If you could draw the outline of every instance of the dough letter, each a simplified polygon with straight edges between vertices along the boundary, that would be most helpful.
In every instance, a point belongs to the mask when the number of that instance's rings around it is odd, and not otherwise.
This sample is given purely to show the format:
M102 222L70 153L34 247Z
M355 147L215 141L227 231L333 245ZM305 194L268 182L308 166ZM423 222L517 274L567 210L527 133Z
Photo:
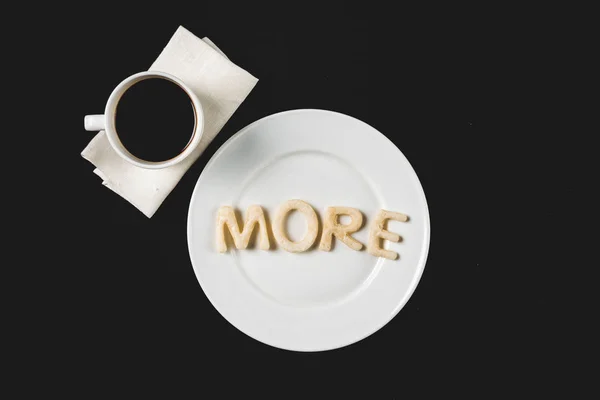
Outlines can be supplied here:
M273 226L273 231L275 239L283 249L289 252L302 252L310 248L313 244L316 238L318 231L318 218L313 208L307 203L301 200L288 200L280 206L277 212ZM307 220L307 231L303 239L298 242L294 242L290 241L285 232L285 223L287 215L291 210L296 210L304 214Z
M319 250L330 251L332 246L333 235L353 250L362 250L363 244L351 237L351 233L358 231L362 226L363 219L362 214L359 210L349 207L329 207L326 209L323 227L323 231L320 243ZM339 215L347 215L351 217L351 222L346 225L339 224Z
M408 217L404 214L400 213L383 210L380 210L376 216L375 220L371 224L367 249L369 253L377 257L384 257L393 260L397 259L398 255L396 252L385 250L380 247L381 243L381 239L397 242L400 242L400 235L385 230L384 226L389 219L404 222L408 221Z
M265 218L262 208L257 205L253 205L247 208L243 229L240 233L238 222L232 207L228 206L223 206L219 208L217 218L217 230L216 234L217 244L217 250L220 252L227 252L227 245L225 239L225 227L229 230L237 249L246 249L253 231L256 224L258 224L260 237L259 242L259 248L267 251L270 247Z

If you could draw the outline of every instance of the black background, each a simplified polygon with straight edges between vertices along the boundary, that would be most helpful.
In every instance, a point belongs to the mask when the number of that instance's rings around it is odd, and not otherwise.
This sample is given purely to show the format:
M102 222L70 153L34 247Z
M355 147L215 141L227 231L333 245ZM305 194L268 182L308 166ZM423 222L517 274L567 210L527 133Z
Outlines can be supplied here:
M553 390L564 383L565 359L573 350L561 340L564 326L555 316L568 309L558 295L564 277L556 266L563 259L549 245L555 238L548 221L557 211L530 193L551 194L572 189L559 166L547 164L549 127L562 123L558 115L540 111L542 100L561 88L550 69L561 41L561 25L542 26L539 11L443 8L415 11L401 5L397 11L376 3L357 6L328 4L166 4L136 8L76 5L38 9L39 15L52 12L53 17L36 26L35 58L47 60L48 69L35 75L54 126L39 141L48 158L47 167L36 168L32 200L24 200L31 214L51 217L38 234L44 250L25 250L25 264L43 266L29 282L36 295L27 298L34 327L25 334L34 355L20 360L24 372L32 369L51 380L46 384L72 394L100 393L130 395L148 391L173 396L182 389L199 396L214 388L223 397L257 395L283 397L287 396L398 398L410 392L446 391L480 395ZM195 278L187 250L186 228L188 204L196 181L206 163L223 142L252 121L277 112L304 107L339 111L369 123L393 141L409 160L422 182L430 208L432 235L428 262L417 290L402 311L380 331L351 346L327 352L299 353L276 349L253 340L226 322L208 301ZM260 79L258 85L151 219L102 185L80 153L94 135L83 130L83 115L101 112L112 89L125 77L148 68L180 24L199 37L208 36L237 64ZM522 220L538 227L534 234L523 227ZM556 180L563 183L555 192L546 190Z

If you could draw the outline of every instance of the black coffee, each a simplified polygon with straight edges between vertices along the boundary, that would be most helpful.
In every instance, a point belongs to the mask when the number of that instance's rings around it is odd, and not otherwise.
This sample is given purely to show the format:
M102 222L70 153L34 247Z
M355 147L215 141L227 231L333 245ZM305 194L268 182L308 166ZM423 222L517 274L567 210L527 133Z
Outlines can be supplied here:
M194 109L187 93L178 85L165 79L153 78L138 82L128 89L122 96L117 106L115 124L117 133L124 147L133 155L143 160L150 161L163 161L173 158L182 152L189 142L193 133L195 121Z

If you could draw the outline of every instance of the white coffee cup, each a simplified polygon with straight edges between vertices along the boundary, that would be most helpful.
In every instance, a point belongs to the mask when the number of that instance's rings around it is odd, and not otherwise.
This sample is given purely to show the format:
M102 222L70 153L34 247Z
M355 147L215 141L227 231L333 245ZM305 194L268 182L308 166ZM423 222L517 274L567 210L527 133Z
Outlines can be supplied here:
M109 141L114 150L124 159L132 164L142 168L157 169L171 166L180 162L191 154L197 147L202 137L204 126L204 119L202 106L198 98L189 87L176 77L168 73L153 71L148 71L135 74L122 81L112 92L107 102L104 115L86 115L84 121L84 126L87 131L97 131L104 130ZM121 141L115 128L115 120L117 105L123 94L132 86L140 81L154 78L166 79L180 86L188 95L192 103L195 117L195 123L191 138L187 145L181 153L174 157L164 161L154 162L141 159L131 154L124 146Z

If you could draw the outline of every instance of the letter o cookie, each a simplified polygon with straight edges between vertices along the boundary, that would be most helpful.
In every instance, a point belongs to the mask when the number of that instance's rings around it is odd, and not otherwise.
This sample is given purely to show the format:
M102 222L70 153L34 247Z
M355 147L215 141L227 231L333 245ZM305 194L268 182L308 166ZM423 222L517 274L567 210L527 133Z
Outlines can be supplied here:
M273 233L276 240L281 247L286 251L295 253L305 251L311 247L315 241L318 233L318 219L315 211L309 204L301 200L288 200L280 206L275 217L273 228ZM289 239L285 231L285 223L287 215L295 209L305 215L307 222L307 230L304 237L299 242L294 242Z

